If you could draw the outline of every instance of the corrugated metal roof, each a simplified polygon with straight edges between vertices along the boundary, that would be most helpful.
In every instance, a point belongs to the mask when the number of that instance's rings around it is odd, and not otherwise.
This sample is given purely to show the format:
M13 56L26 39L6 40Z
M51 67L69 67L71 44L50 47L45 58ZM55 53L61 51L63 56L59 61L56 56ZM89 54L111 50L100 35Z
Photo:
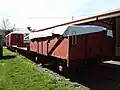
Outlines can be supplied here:
M104 28L99 26L87 26L83 25L81 26L77 26L67 27L69 28L65 31L69 33L66 34L65 32L65 34L69 36L76 35L87 34L88 33L99 32L103 30L104 30Z
M91 16L86 16L86 17L75 20L65 23L53 26L45 28L38 30L37 31L37 32L46 30L50 29L61 26L68 25L75 25L80 24L78 25L83 24L89 22L98 20L109 19L115 17L119 17L120 15L120 7L119 9L113 10L106 12L100 13L102 14L92 15L93 16L89 15Z
M13 32L12 32L6 35L6 37L11 34L24 34L21 32L15 31Z
M50 36L52 36L52 33L61 35L66 36L77 35L89 33L95 32L99 32L104 30L106 29L100 26L94 26L86 25L88 26L84 25L78 26L73 25L75 26L62 26L58 27L43 31L30 33L29 37L30 39L39 38ZM74 32L76 33L73 33Z

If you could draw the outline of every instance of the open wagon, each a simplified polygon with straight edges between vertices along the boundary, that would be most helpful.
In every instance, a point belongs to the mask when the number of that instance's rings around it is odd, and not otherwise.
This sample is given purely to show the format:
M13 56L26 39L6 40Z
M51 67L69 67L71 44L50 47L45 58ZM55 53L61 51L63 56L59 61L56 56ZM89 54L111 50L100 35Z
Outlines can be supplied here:
M98 26L86 26L80 25L82 26L62 26L58 27L43 31L31 33L30 36L31 41L30 44L30 51L35 53L38 55L35 57L38 57L42 55L50 56L58 58L57 60L52 60L52 62L58 66L69 67L77 65L75 64L79 65L81 63L79 62L84 62L92 60L108 60L112 59L113 55L114 55L114 51L113 47L114 47L113 43L113 39L112 35L108 35L106 29L102 27ZM41 60L47 62L45 61L49 62L46 60Z

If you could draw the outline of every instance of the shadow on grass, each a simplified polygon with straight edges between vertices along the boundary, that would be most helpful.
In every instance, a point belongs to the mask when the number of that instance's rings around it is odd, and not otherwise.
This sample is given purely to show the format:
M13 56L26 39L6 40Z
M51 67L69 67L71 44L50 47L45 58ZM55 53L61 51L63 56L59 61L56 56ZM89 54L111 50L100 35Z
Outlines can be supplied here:
M15 55L8 55L0 57L0 61L2 59L7 60L8 59L15 58L17 56Z

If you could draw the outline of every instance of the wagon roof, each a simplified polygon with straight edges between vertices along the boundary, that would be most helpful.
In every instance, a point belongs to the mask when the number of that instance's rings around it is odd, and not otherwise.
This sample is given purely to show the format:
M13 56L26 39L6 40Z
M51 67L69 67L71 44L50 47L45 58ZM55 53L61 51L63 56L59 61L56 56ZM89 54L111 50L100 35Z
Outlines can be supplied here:
M22 31L14 31L6 35L7 36L11 34L25 34L30 32Z
M85 25L77 26L73 25L75 26L61 26L47 30L43 31L35 32L30 33L29 36L30 39L39 38L51 36L54 34L57 34L65 36L69 36L74 35L70 32L72 31L76 31L76 35L85 34L95 32L99 32L104 30L106 29L100 26L95 26Z

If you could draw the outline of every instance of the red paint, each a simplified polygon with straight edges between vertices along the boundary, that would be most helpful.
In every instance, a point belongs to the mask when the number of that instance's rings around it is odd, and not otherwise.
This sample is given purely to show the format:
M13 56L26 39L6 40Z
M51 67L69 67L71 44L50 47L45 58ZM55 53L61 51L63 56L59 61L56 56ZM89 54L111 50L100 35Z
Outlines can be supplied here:
M19 45L23 44L24 40L24 34L10 34L6 36L6 46L10 46L9 47L13 45Z
M32 40L30 43L30 51L34 51L34 42Z
M58 40L56 36L55 38L50 39L48 43L49 47L48 45L49 48L48 49L49 52L51 50L57 41Z
M33 47L34 51L34 52L38 52L39 49L38 44L39 42L38 41L34 41L34 49Z
M114 47L113 42L113 38L106 35L105 32L95 32L97 33L92 33L84 35L74 36L72 36L68 39L70 39L69 42L70 43L69 50L70 53L69 56L70 54L69 58L70 56L69 60L76 60L87 59L91 58L100 59L104 60L106 57L109 59L113 57L114 53L114 49L113 49ZM76 37L77 39L77 44L73 45L72 40L73 37Z
M43 45L42 41L39 41L39 49L38 53L41 54L43 54Z
M43 43L43 47L42 45L43 49L43 54L46 55L47 55L47 48L48 50L47 45L47 40L44 40Z
M64 59L68 59L68 38L63 37L65 38L64 39L59 45L53 52L51 55L56 57Z
M87 46L87 58L100 58L102 55L101 51L102 49L101 45L103 44L104 36L105 38L105 33L103 32L99 32L101 33L96 33L88 34L86 38L87 38L87 44L86 42Z
M69 39L69 60L73 60L84 59L85 57L85 35L81 35L77 36L70 36ZM75 39L77 39L76 42L76 43L72 41Z
M109 57L114 56L114 49L113 38L111 37L105 37L103 44L104 43L102 46L103 50L102 48L102 53L103 59L105 57L106 60L106 56L107 57L111 58Z

